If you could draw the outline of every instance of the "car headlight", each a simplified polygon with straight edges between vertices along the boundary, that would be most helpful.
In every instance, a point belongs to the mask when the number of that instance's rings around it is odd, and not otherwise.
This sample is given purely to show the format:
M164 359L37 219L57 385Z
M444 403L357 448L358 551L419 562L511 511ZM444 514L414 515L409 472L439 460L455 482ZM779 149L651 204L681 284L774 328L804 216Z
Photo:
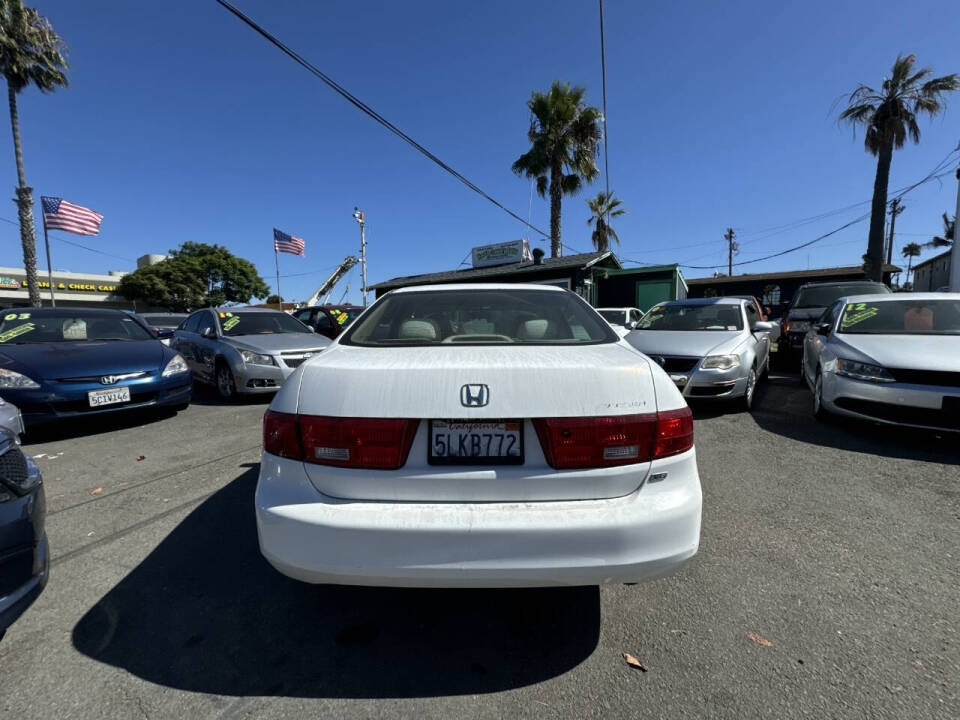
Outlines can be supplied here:
M786 323L785 330L787 332L807 332L811 326L811 321L791 321Z
M162 373L163 378L178 374L189 372L189 368L182 356L178 353L166 365Z
M41 386L30 378L22 374L6 369L0 368L0 388L9 389L35 389Z
M884 368L876 365L838 358L836 362L836 373L848 377L860 380L875 382L892 382L896 379Z
M740 360L738 355L715 355L705 357L701 364L701 369L715 369L728 370L740 365Z
M244 362L248 364L263 365L269 365L271 366L275 364L273 358L269 355L261 354L246 350L240 350L239 353Z

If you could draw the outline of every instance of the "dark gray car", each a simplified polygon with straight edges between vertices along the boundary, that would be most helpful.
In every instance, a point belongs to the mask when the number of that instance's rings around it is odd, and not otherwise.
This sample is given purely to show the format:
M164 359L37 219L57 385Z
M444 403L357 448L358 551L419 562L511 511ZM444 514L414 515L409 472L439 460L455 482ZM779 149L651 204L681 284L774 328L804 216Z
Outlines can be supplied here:
M223 399L230 399L239 394L275 392L296 367L328 346L331 340L315 333L300 321L281 311L262 308L208 308L193 313L177 328L170 346L184 357L196 380L214 385Z

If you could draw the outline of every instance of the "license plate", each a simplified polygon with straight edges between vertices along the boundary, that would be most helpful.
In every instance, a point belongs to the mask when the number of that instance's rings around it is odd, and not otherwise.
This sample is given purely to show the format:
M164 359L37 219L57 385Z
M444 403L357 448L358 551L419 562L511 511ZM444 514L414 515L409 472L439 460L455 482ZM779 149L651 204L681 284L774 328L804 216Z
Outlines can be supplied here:
M522 464L524 455L522 421L515 421L432 420L430 424L430 444L428 458L429 464Z
M93 391L88 392L88 399L90 407L97 407L125 402L129 402L131 398L130 389L127 387L113 389Z

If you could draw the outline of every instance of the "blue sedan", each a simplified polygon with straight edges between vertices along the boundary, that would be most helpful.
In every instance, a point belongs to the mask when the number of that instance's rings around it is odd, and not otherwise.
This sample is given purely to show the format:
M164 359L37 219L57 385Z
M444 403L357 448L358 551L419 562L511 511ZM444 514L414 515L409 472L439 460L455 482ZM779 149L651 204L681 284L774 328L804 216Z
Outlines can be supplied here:
M28 427L47 421L119 412L136 408L163 407L179 410L188 407L192 392L192 381L188 366L180 355L156 339L145 326L129 315L117 310L78 308L28 308L0 312L0 397L18 406Z

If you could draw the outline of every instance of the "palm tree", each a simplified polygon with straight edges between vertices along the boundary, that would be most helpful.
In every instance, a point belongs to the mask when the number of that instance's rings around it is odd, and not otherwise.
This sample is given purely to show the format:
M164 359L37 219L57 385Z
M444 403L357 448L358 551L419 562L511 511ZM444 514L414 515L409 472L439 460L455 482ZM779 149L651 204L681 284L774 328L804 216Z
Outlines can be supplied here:
M924 244L924 247L934 248L951 247L955 239L956 225L956 217L952 220L948 217L947 213L943 213L942 217L944 225L944 231L942 236L934 236L931 240Z
M537 193L544 198L549 190L550 213L551 258L561 256L561 196L574 194L582 188L584 181L592 182L598 174L596 160L601 134L600 126L601 114L599 109L584 104L585 89L555 81L547 93L533 92L527 104L531 114L531 123L528 133L531 149L516 160L511 167L516 174L536 179Z
M944 110L944 93L960 89L960 79L955 73L931 79L932 70L927 67L914 71L915 55L897 56L889 78L885 78L880 91L862 84L851 93L847 107L838 119L865 127L865 149L877 158L877 169L875 179L865 269L868 277L876 281L882 281L884 230L888 184L893 151L903 147L908 137L916 144L921 137L916 115L924 113L932 117Z
M596 197L587 200L588 206L592 213L591 217L587 220L587 224L595 227L591 237L595 249L600 252L606 252L609 248L609 239L613 240L619 245L619 239L616 232L610 224L610 219L624 215L627 211L619 207L622 203L620 199L616 198L612 192L608 193L601 191Z
M921 254L922 250L921 245L915 242L911 242L904 246L902 250L902 256L908 259L908 267L906 273L905 285L909 285L913 259Z
M37 276L35 234L33 214L32 188L27 185L23 163L16 95L31 84L47 93L67 85L66 70L68 66L65 57L66 47L47 20L35 10L24 6L22 0L0 0L0 72L7 80L9 107L18 178L17 203L26 277L31 305L41 305Z

